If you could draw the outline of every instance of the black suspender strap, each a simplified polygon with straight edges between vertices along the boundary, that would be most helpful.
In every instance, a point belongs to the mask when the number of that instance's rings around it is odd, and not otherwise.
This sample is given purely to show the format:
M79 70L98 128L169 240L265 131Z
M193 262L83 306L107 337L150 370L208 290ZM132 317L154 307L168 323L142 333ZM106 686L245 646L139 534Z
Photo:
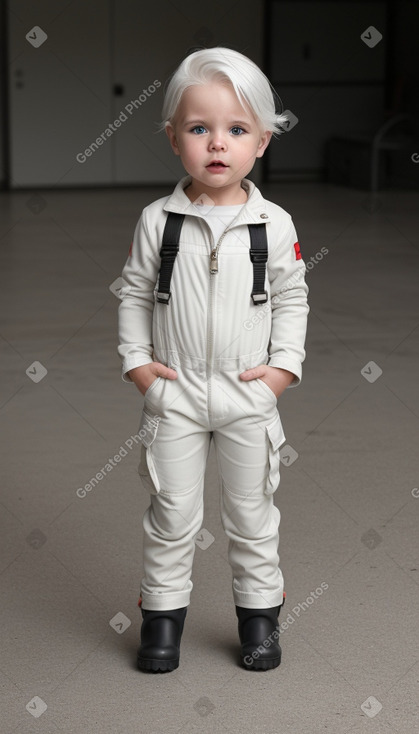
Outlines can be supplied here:
M250 251L250 258L253 264L253 289L251 295L254 304L259 305L267 302L268 296L265 287L265 282L266 264L268 256L268 250L266 230L266 223L259 224L248 224L251 242Z
M160 250L161 264L157 296L157 302L168 305L171 298L170 285L174 264L179 248L180 235L185 215L169 211L163 234L162 246ZM248 224L251 243L249 255L253 266L253 289L251 295L254 305L267 303L268 297L265 287L266 264L268 256L268 248L265 222L260 224Z
M163 235L162 245L160 250L161 264L157 296L157 301L168 305L171 297L170 289L170 285L174 264L179 248L179 238L185 215L173 212L169 212L167 218Z

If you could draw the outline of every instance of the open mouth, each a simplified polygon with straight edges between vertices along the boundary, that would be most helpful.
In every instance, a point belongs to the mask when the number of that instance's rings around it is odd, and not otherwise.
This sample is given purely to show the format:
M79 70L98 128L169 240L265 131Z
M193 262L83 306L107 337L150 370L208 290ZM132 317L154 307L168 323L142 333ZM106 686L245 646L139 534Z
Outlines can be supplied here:
M210 164L206 166L207 170L214 172L221 172L227 169L229 167L221 161L219 160L215 160L210 163Z

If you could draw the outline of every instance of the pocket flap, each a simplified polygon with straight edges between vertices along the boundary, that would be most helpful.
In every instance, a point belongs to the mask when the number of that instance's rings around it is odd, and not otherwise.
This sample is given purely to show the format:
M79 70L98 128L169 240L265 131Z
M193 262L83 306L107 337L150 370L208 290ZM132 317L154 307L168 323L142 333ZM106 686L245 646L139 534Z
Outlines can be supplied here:
M276 451L284 442L286 440L280 418L278 414L274 422L266 426L266 429L268 434L269 440L274 451Z
M143 411L138 434L143 445L147 448L151 446L156 437L160 419L158 416L153 416L143 409Z

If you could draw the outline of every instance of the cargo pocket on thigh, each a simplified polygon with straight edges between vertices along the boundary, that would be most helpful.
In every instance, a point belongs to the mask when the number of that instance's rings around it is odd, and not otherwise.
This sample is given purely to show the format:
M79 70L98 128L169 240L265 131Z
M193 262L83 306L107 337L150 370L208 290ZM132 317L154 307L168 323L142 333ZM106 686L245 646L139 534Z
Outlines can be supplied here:
M145 488L152 494L157 494L160 490L160 484L157 473L152 453L152 445L156 438L158 430L160 419L152 416L143 410L142 418L139 430L139 434L141 441L141 451L140 462L138 466L138 472Z
M285 440L285 437L279 415L278 413L275 420L270 424L266 426L266 429L268 441L268 471L266 484L264 492L265 494L269 495L274 493L278 487L280 479L280 447Z

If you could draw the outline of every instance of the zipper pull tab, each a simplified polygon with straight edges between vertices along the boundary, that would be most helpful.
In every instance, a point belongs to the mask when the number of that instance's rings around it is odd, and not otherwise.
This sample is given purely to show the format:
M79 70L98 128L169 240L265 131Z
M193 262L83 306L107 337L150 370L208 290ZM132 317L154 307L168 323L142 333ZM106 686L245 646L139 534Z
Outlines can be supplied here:
M215 249L211 251L210 264L210 273L213 274L218 272L218 254L216 249Z

